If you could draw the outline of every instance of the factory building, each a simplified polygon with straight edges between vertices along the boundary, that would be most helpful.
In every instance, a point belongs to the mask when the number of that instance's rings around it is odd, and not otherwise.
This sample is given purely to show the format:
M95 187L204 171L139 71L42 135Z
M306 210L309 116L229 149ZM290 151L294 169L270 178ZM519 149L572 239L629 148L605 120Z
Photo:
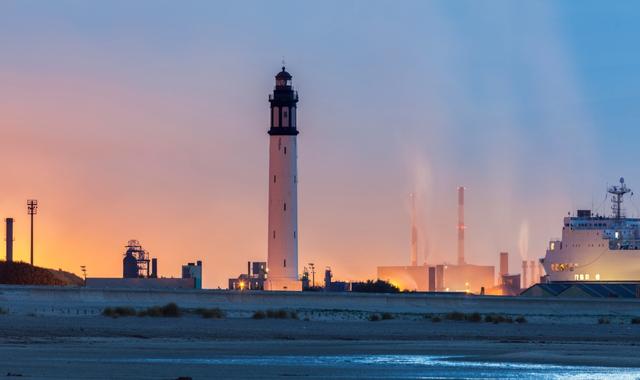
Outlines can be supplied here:
M466 264L461 265L440 265L436 267L436 291L461 291L475 293L483 293L484 291L494 287L495 283L495 266L489 266ZM442 277L440 281L437 276L438 271L438 267L441 267Z
M163 278L158 275L158 262L156 258L150 259L149 253L142 247L139 241L135 240L129 240L126 246L123 261L123 278L86 278L86 286L94 288L131 288L154 289L202 289L202 262L190 263L182 266L182 274L181 278Z
M351 283L343 281L333 281L333 275L332 271L330 267L326 267L325 271L324 282L324 292L344 292L351 291Z
M269 275L264 285L264 290L302 291L302 284L298 277L298 239L297 206L297 185L298 181L297 164L297 109L298 95L292 85L292 76L283 68L275 77L275 87L273 93L269 98L270 105L269 154L268 256L267 265Z
M417 235L415 202L412 194L411 253L410 266L381 266L377 268L378 279L386 281L396 286L401 290L416 291L439 291L482 293L487 290L492 289L495 285L495 266L476 265L467 263L465 256L465 243L464 238L466 226L464 222L464 209L465 187L457 187L457 197L458 201L457 248L456 252L457 264L417 265Z
M189 263L182 266L182 279L194 279L194 286L197 290L202 288L202 261L198 261L195 263Z
M133 239L128 241L127 245L125 247L126 249L123 260L123 278L142 278L157 277L157 273L150 273L150 268L151 270L149 253L143 249L139 241Z
M267 278L267 262L247 262L247 272L242 274L236 278L230 278L228 286L229 290L264 290L264 284Z

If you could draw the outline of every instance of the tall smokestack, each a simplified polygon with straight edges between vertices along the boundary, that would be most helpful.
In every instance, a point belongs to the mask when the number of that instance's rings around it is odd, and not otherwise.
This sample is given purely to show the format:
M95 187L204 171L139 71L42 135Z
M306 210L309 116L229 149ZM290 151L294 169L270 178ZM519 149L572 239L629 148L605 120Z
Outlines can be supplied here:
M151 265L152 263L151 278L158 278L158 271L157 258L152 258Z
M502 284L502 278L503 276L508 274L508 252L500 252L500 267L499 271L500 275L500 281Z
M466 227L464 223L464 187L460 186L458 189L458 238L457 257L457 261L458 265L465 265L464 246L464 231Z
M528 278L527 274L528 270L528 264L527 260L523 260L522 263L522 274L521 272L522 278L522 287L524 288L528 288Z
M410 259L411 263L411 266L417 266L418 258L417 259L418 253L418 245L417 226L415 200L415 194L412 193L410 194L412 211L411 222L411 255Z
M531 260L530 262L530 266L531 280L530 280L532 284L536 284L538 281L537 271L537 267L534 260Z
M6 262L8 263L13 261L13 227L14 219L12 218L6 218Z

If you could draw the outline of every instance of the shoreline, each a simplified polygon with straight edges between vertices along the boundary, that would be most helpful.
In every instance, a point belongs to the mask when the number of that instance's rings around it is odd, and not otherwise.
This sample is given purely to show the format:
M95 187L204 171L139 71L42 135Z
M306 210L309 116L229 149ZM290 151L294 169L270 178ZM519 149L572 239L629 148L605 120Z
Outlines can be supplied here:
M64 289L21 287L0 287L0 306L8 312L0 315L0 373L16 374L35 379L174 378L182 376L207 379L214 374L219 378L279 378L283 376L311 378L418 378L426 375L439 378L475 378L477 373L489 373L485 377L503 377L497 370L517 376L516 366L545 379L567 371L598 372L597 378L640 378L640 357L636 357L640 343L640 323L631 323L640 313L640 300L610 300L582 299L558 300L504 298L451 295L366 295L219 292L215 291L149 291ZM178 303L181 316L171 317L145 312L149 307L158 309L170 302ZM102 316L104 309L122 307L130 316ZM255 312L273 309L271 317L264 312L260 320L252 318Z
M191 316L172 318L131 317L114 318L99 316L74 317L44 316L25 317L2 314L0 321L0 370L10 367L12 363L36 362L48 371L55 371L56 359L83 366L73 360L95 360L94 365L103 365L111 359L114 365L131 353L134 357L142 352L146 358L162 358L174 360L197 359L254 358L295 356L300 357L323 356L386 355L447 357L446 361L482 363L512 363L592 367L640 368L640 358L636 354L640 340L640 325L622 324L601 325L595 324L501 324L445 321L438 323L427 321L393 320L373 322L367 321L317 321L237 318L207 319ZM123 366L134 369L146 364L124 362Z

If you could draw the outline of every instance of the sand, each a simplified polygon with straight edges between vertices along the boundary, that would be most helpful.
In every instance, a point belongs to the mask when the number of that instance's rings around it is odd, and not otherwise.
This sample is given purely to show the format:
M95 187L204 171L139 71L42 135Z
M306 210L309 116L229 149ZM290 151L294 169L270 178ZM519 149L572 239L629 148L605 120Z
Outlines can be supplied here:
M99 379L106 378L129 379L174 379L184 376L200 379L223 378L264 378L397 377L400 372L384 367L375 367L375 372L365 372L369 367L334 366L301 365L305 361L319 357L342 357L358 355L414 355L465 356L456 360L502 363L506 362L625 367L640 367L640 326L628 323L598 324L595 320L589 323L544 323L502 324L444 321L436 324L428 320L398 316L398 319L373 322L365 320L325 320L295 320L253 319L245 317L235 317L218 320L189 315L176 318L125 317L116 319L100 316L26 316L0 315L0 375L21 375L28 378L67 379ZM263 359L292 357L299 358L300 365L282 364L267 365L234 363L238 358ZM401 377L411 377L404 371Z

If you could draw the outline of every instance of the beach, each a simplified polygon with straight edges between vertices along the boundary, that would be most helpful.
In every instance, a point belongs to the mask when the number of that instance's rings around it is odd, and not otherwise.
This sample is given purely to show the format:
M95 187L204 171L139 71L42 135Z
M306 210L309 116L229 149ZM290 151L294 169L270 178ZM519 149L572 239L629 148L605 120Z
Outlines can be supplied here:
M546 370L534 365L551 365L553 377L567 368L573 373L593 367L609 367L591 374L586 378L603 378L615 373L620 377L635 378L635 368L640 368L639 341L640 325L613 323L608 324L522 323L493 323L403 318L379 321L355 320L253 319L249 317L229 317L222 319L206 319L192 314L173 318L131 317L110 318L99 315L74 317L56 316L22 316L9 314L0 316L0 374L19 375L28 378L67 379L176 379L183 376L198 379L223 378L419 378L447 368L427 362L444 358L449 362L476 363L490 369L500 369L506 363L519 363L525 367L509 369L532 372ZM469 369L465 367L452 367L448 373L471 378L480 373L473 367L471 372L454 372ZM511 372L501 369L499 377L508 378ZM551 378L542 372L539 378Z

